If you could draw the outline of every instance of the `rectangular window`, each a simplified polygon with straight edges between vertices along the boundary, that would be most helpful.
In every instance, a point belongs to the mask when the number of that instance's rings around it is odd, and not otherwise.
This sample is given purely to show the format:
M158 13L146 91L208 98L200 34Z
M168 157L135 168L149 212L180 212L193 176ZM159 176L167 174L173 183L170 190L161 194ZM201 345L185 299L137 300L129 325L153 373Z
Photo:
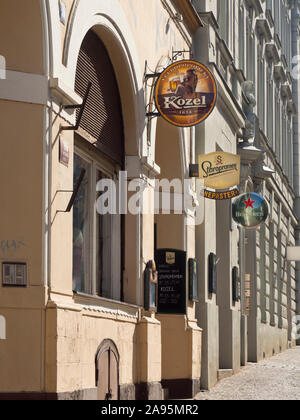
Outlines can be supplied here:
M227 44L228 46L229 37L229 33L228 35L229 29L228 25L229 17L229 10L228 6L224 0L218 0L218 22L220 29L220 34L223 39Z
M245 21L244 8L240 5L239 12L239 67L244 73L245 71L245 47L244 43L245 35Z
M74 184L75 186L82 170L85 169L85 176L80 188L74 204L73 213L73 291L104 297L110 299L121 300L121 275L122 271L121 264L121 216L116 211L106 212L106 206L107 202L104 200L105 208L99 212L100 207L96 203L101 197L106 198L107 189L97 192L97 186L99 181L104 180L111 183L115 187L110 191L118 196L117 182L114 178L114 172L101 167L101 165L94 156L90 156L83 152L79 151L74 154ZM112 197L114 201L118 197Z
M89 182L91 174L91 164L83 159L79 155L75 154L74 159L74 186L75 186L83 168L86 170L85 176L74 203L73 212L73 289L76 291L88 293L92 294L92 288L90 272L90 230L91 222L90 207L89 203L90 199L90 194L89 190L90 186Z
M103 214L101 215L97 213L96 216L96 290L97 294L106 298L113 298L116 300L120 300L121 259L121 216L118 214ZM108 177L99 170L97 170L97 183L101 180ZM100 196L103 193L97 193L97 201ZM115 191L118 198L118 191L116 187ZM118 203L117 199L116 206Z

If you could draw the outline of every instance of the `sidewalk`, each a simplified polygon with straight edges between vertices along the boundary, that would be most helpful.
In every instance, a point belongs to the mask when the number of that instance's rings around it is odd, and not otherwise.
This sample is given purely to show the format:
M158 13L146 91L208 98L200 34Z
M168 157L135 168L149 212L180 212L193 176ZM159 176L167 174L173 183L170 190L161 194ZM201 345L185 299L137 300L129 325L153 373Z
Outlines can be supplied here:
M300 347L297 347L263 362L256 364L249 364L238 374L221 382L212 391L202 392L195 397L196 400L300 400Z

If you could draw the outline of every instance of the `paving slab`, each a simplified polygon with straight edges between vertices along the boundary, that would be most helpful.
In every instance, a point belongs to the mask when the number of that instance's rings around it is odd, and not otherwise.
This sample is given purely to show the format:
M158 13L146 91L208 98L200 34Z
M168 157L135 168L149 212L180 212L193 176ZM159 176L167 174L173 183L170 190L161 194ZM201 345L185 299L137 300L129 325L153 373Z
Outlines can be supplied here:
M236 375L221 381L213 390L202 392L195 397L196 400L300 400L300 346L289 350L268 360L255 364L249 364Z

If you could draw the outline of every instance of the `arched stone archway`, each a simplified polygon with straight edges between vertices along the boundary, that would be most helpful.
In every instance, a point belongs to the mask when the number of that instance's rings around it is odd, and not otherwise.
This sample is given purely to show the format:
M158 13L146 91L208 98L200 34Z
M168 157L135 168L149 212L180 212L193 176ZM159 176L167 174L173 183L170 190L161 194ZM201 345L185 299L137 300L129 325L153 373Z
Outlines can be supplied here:
M83 40L87 32L91 29L98 35L106 47L110 56L116 75L120 93L123 112L126 156L142 156L143 145L146 141L145 118L145 109L143 83L143 75L141 69L135 42L125 15L117 0L112 0L100 3L96 0L89 0L89 2L78 1L74 3L67 29L63 51L61 49L62 64L60 69L56 69L57 74L63 72L64 78L70 87L74 88L77 60L80 48ZM56 56L58 52L53 52Z

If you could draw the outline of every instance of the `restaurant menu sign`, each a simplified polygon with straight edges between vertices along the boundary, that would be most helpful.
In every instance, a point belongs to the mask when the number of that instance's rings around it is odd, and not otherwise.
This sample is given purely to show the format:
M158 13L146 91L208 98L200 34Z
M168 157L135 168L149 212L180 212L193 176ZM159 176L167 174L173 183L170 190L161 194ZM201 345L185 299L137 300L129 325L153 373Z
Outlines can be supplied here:
M155 100L157 109L163 118L172 124L181 127L189 127L194 126L204 121L211 113L215 107L217 96L217 87L216 82L211 72L203 65L198 62L190 60L185 60L174 63L166 68L159 78L156 85L155 92Z
M258 227L268 219L269 213L269 208L267 203L265 199L261 195L254 193L246 193L237 198L233 203L233 208L232 212L234 221L247 229L253 229Z
M158 274L158 313L165 314L186 314L186 275L187 253L182 251L167 249L156 250L155 258Z
M223 152L215 152L213 153L199 156L199 178L203 180L205 187L211 188L217 190L222 190L230 188L236 186L240 184L240 173L241 161L240 156Z

